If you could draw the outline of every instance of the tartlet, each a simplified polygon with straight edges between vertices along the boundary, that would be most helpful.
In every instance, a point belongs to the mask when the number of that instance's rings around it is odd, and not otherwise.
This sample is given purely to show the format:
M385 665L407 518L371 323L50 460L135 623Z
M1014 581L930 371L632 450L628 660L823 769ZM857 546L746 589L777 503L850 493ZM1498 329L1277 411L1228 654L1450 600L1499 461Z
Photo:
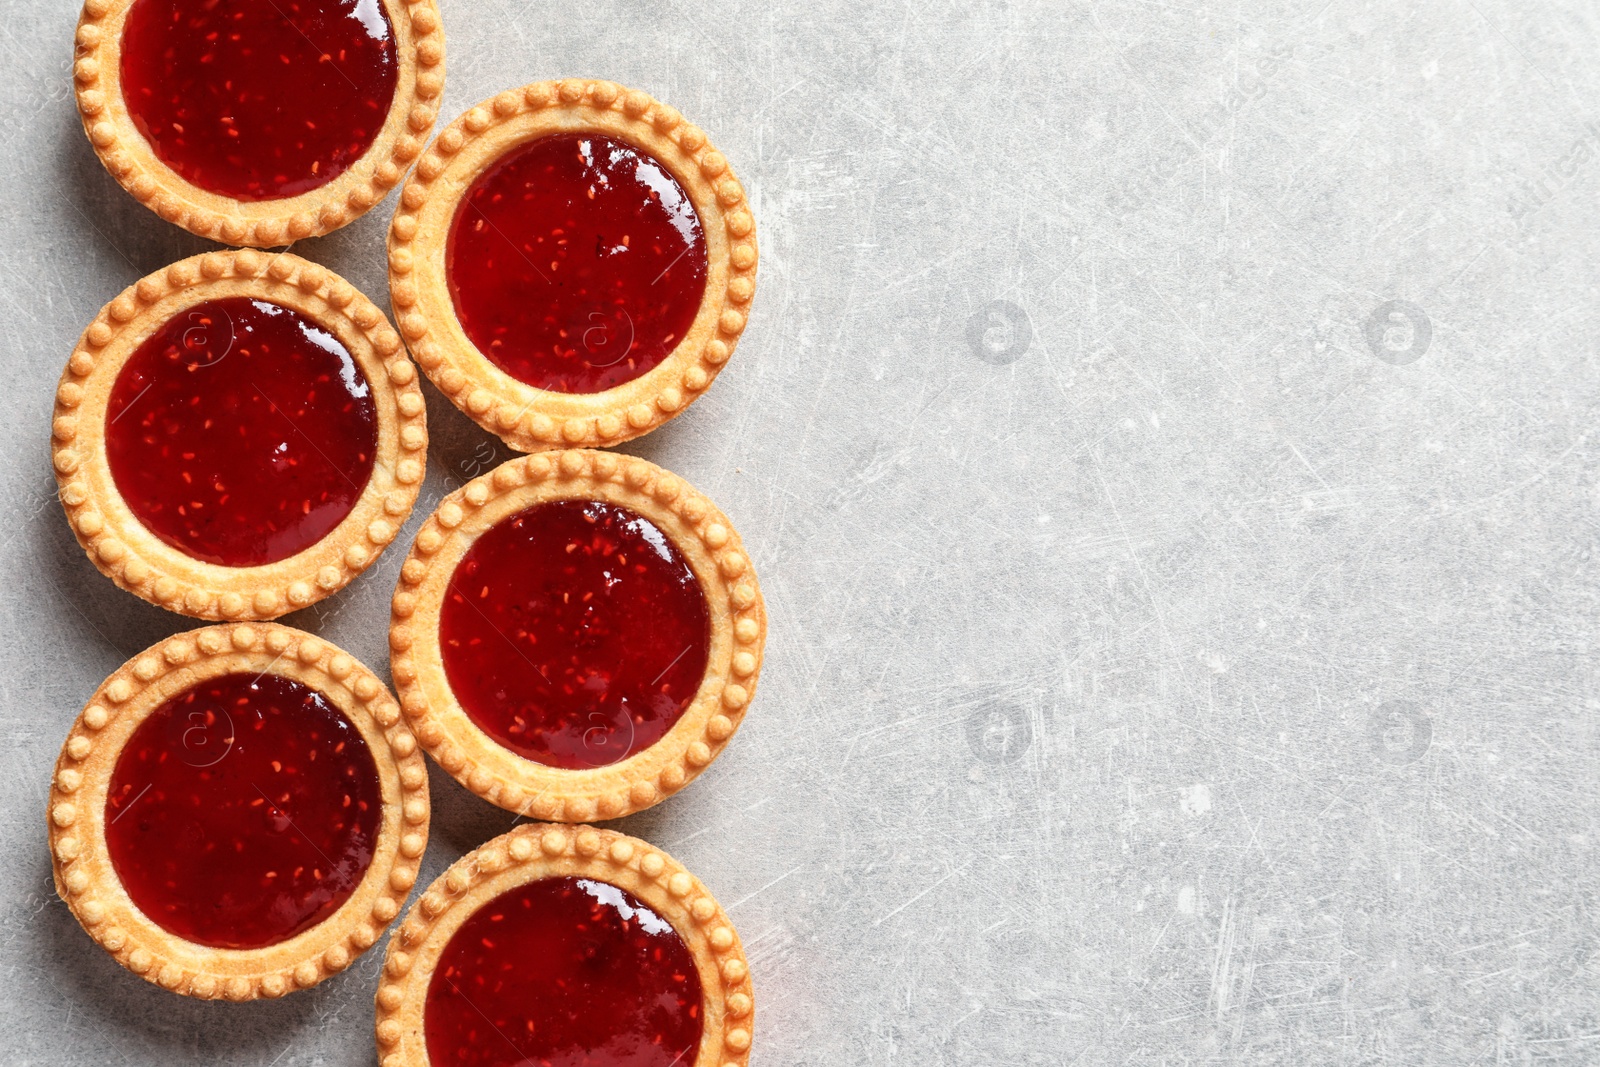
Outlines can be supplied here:
M197 0L86 0L78 23L74 72L77 104L86 134L103 164L124 188L163 219L225 244L270 247L333 231L365 213L396 185L427 142L443 87L444 34L435 0L380 0L374 5L308 0L292 5L218 5Z
M344 968L378 939L414 883L427 836L429 809L426 766L392 696L372 672L336 647L309 634L272 623L211 626L167 639L128 661L102 684L74 723L55 768L49 799L49 838L56 888L84 929L125 968L173 992L204 999L275 997L316 983Z
M730 521L684 480L642 459L604 452L570 450L515 458L449 495L419 530L392 601L391 664L403 711L424 747L458 781L486 800L523 815L566 822L614 818L651 806L693 780L721 753L742 720L756 689L766 629L764 605L752 566Z
M423 396L399 338L378 309L340 276L295 256L243 251L202 254L149 275L110 302L83 334L62 375L56 395L52 447L59 494L76 536L96 566L123 588L164 608L205 619L268 619L308 605L341 588L374 561L408 517L424 473L427 438Z
M376 1040L382 1067L455 1067L460 1063L569 1062L561 1053L596 1057L582 1062L606 1062L605 1054L619 1045L655 1067L746 1067L751 1045L754 1009L748 964L733 924L705 887L667 854L637 839L597 828L525 824L463 856L423 893L389 942L377 1002ZM513 963L537 957L539 967L509 966L493 982L477 980L498 961ZM573 930L575 913L584 931Z
M424 371L460 410L519 451L614 445L645 433L685 410L725 366L747 323L756 280L757 252L753 217L743 188L702 130L647 94L604 81L571 79L537 83L501 93L462 114L435 139L406 183L388 235L391 297L401 332Z

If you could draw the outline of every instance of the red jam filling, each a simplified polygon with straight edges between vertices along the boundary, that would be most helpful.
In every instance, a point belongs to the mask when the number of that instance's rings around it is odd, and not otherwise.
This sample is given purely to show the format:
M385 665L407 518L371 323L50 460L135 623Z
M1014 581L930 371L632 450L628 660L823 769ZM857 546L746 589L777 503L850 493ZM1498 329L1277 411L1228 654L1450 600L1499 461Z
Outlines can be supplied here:
M108 461L119 491L141 523L168 544L200 560L227 566L252 566L285 559L315 544L337 527L359 499L373 467L377 444L377 414L370 387L350 353L336 337L294 311L265 301L235 297L202 303L176 315L139 346L120 372L109 399L105 436Z
M706 282L708 252L700 220L684 188L657 160L626 142L592 133L549 135L508 152L473 182L460 204L449 234L447 259L449 284L458 318L471 342L502 370L530 386L565 393L594 393L640 377L663 361L684 337L698 313Z
M652 522L626 508L598 501L566 500L537 505L499 522L477 539L454 571L441 611L440 636L446 674L459 704L487 735L523 757L554 767L574 769L612 764L656 743L677 721L701 685L709 650L709 612L696 577L671 540Z
M113 771L105 813L105 835L113 865L133 904L162 928L189 941L217 948L249 949L279 943L325 920L348 898L369 868L379 831L381 790L372 756L360 733L323 694L294 680L271 674L236 673L209 679L166 701L143 721L128 740Z
M302 195L335 179L369 150L388 116L398 77L395 38L381 0L136 0L126 18L121 47L121 91L135 123L161 161L192 185L245 202Z
M624 890L602 881L556 876L511 889L479 909L454 934L441 955L430 982L423 1016L429 1062L436 1067L509 1067L531 1063L551 1067L689 1067L695 1063L703 1029L702 988L691 954L673 927Z

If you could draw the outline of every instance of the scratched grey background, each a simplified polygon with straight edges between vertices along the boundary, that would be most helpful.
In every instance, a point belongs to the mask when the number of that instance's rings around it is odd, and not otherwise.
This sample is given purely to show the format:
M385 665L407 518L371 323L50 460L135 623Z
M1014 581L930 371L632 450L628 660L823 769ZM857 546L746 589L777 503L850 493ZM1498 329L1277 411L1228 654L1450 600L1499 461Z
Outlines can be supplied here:
M755 314L734 362L692 411L631 448L689 477L734 516L759 567L773 624L760 696L734 746L685 794L618 825L673 851L729 905L749 949L758 997L756 1064L1580 1064L1600 1058L1600 946L1597 942L1596 524L1600 513L1596 299L1600 292L1600 10L1595 4L1450 0L1419 6L1347 0L1231 5L944 2L872 10L842 1L572 4L447 0L447 118L500 89L548 76L598 74L659 94L711 133L752 193L764 256ZM79 929L50 889L42 816L47 777L70 720L102 677L137 650L190 624L118 592L83 559L54 503L46 446L53 384L80 329L121 286L208 245L159 221L117 188L87 149L69 94L71 0L10 0L0 21L0 444L1 464L0 1036L7 1064L368 1064L377 950L316 990L250 1006L190 1003L123 973ZM398 546L365 578L321 608L289 617L380 667ZM436 772L428 876L510 823ZM342 232L295 246L383 302L384 205ZM430 391L431 467L417 518L487 455L485 437Z

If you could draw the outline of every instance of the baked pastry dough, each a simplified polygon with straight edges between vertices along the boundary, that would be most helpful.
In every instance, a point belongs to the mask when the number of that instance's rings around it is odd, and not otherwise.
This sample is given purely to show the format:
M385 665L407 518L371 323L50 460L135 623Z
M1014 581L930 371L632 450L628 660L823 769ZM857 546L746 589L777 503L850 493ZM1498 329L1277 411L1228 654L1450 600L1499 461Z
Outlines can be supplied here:
M149 275L111 301L84 332L63 373L56 395L52 447L61 500L78 540L98 568L123 588L167 609L204 619L269 619L316 602L343 587L370 564L399 531L410 512L423 477L427 442L424 403L414 368L382 313L342 278L297 256L245 251L205 253ZM244 296L289 308L328 332L350 353L369 386L377 417L377 450L371 473L344 519L320 541L284 559L252 566L224 566L198 559L155 535L142 523L117 486L107 454L108 406L120 372L142 342L175 317L203 302Z
M192 184L161 159L133 116L124 95L123 31L137 0L85 0L77 30L74 78L78 108L87 136L105 167L126 190L158 215L198 235L232 245L271 247L334 231L369 210L398 182L423 149L435 118L444 79L444 36L436 0L381 0L396 47L397 76L383 123L363 153L333 179L300 194L271 199L241 199ZM285 67L286 77L294 77L294 67Z
M743 189L703 131L645 93L604 81L570 79L537 83L501 93L466 112L446 128L423 155L403 191L389 234L390 295L401 333L426 374L456 406L511 447L526 452L567 447L613 445L644 434L678 414L705 391L731 355L745 327L756 282L757 250L753 217ZM526 385L490 360L466 335L451 292L447 251L453 220L476 179L514 149L549 135L599 134L632 146L663 166L687 194L703 230L707 263L703 295L691 326L662 361L640 376L598 392L559 392Z
M419 530L392 601L391 667L403 710L423 746L457 780L484 799L527 816L569 822L615 818L651 806L695 778L721 753L743 718L756 689L766 630L764 605L751 563L729 519L682 479L642 459L607 452L568 450L513 459L448 496ZM465 711L448 678L440 633L442 609L458 565L486 530L536 505L570 500L603 502L633 511L656 525L691 568L704 598L709 620L706 665L698 686L678 719L659 740L614 763L572 769L547 765L520 755L488 735Z
M525 824L473 850L455 863L423 893L390 940L376 1000L376 1037L381 1067L429 1067L425 1010L435 968L455 933L482 907L504 894L541 879L576 877L622 888L671 925L691 953L702 993L703 1023L698 1050L678 1061L684 1067L745 1067L749 1060L754 1018L753 992L747 963L739 937L727 915L703 885L669 855L636 838L593 827Z
M426 766L392 696L372 672L333 645L298 630L270 623L213 626L177 635L154 646L125 663L99 687L73 725L56 765L47 812L55 887L85 930L125 968L171 991L199 998L241 1000L278 996L314 984L339 971L373 945L400 908L415 880L428 833L429 803ZM370 864L350 895L330 916L288 939L259 948L223 949L190 942L157 924L134 904L113 862L107 840L107 792L126 745L140 725L170 699L207 680L240 673L289 679L319 692L358 730L376 766L382 814Z

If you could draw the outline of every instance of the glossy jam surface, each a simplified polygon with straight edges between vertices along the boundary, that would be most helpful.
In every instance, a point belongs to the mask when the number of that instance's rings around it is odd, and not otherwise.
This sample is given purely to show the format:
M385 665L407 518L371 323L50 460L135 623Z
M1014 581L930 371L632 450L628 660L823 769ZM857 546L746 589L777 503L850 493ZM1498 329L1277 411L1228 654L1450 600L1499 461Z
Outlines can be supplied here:
M254 948L281 942L329 917L349 896L369 868L380 828L381 794L375 763L361 734L323 694L297 681L272 674L235 674L208 679L168 700L143 721L128 740L113 771L105 812L106 838L113 864L134 905L164 929L191 942L219 948Z
M709 650L709 613L695 575L671 541L653 523L627 508L596 501L570 500L540 504L505 519L480 536L454 570L440 615L440 639L447 676L458 702L478 726L504 746L529 759L560 768L596 767L618 761L659 741L683 713L702 682Z
M555 1067L686 1067L695 1063L703 1029L702 987L689 950L673 927L626 891L604 882L568 876L534 881L504 893L479 909L453 935L437 963L427 994L423 1026L432 1067L509 1067L528 1064Z
M506 154L476 179L460 203L450 232L447 257L449 283L458 317L472 344L508 374L538 388L567 393L596 393L639 377L662 362L687 333L699 309L707 274L706 242L698 215L682 186L658 161L628 143L598 134L558 134L535 140Z
M338 526L359 499L373 468L378 440L376 408L368 382L339 339L294 311L265 301L235 297L200 304L177 314L141 345L120 371L109 400L105 436L107 456L117 488L141 523L170 545L200 560L228 566L252 566L287 558L315 544Z
M296 196L323 186L348 169L372 145L388 115L399 75L394 34L380 0L135 0L126 20L121 46L122 92L132 118L160 160L192 185L239 200L258 201Z

